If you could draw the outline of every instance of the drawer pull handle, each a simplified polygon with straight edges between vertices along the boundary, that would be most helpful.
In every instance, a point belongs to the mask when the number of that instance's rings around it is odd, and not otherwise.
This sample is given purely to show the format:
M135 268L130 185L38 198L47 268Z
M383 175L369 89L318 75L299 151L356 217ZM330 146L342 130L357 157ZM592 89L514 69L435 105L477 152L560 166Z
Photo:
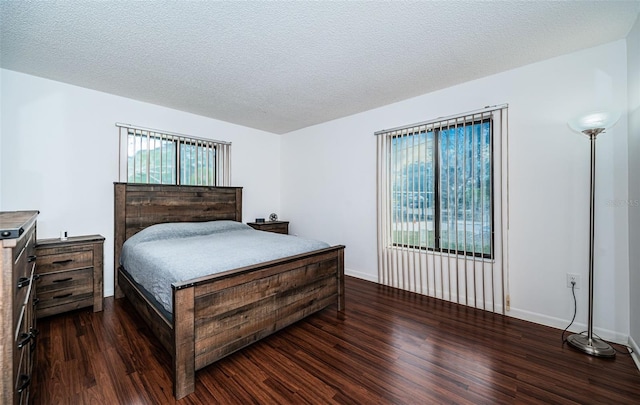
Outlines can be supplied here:
M24 375L20 375L19 380L20 380L20 384L17 389L18 394L19 393L21 393L28 387L29 387L31 381L31 377L23 374Z
M33 303L32 303L34 307L37 306L40 300L39 298L35 298L33 301Z
M69 281L73 279L73 277L69 277L65 278L51 281L54 283L57 283Z
M30 349L32 354L34 353L36 347L36 343L37 339L36 339L39 334L39 330L37 329L30 328L30 333L33 337L33 338L30 345Z
M53 265L62 265L67 264L73 262L73 259L68 259L64 260L56 261L52 262Z
M18 349L21 349L29 343L34 336L32 333L21 333L19 338L20 338L17 345Z
M22 288L27 286L30 284L31 280L30 278L24 277L20 277L18 280L17 286L18 288Z
M58 296L53 296L54 299L59 299L66 298L73 295L73 293L66 293L68 294L56 295Z
M40 277L40 274L34 274L34 280L36 280L36 281L40 279L41 275Z
M28 256L28 262L32 262L36 260L37 258L37 256L35 255L32 255Z

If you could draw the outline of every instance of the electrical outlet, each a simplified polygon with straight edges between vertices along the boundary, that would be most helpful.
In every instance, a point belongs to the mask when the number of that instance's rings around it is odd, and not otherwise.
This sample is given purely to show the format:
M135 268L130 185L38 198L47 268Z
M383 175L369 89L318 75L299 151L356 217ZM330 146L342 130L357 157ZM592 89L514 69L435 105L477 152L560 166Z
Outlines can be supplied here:
M571 273L567 273L567 288L571 288L572 286L572 282L575 282L575 289L580 289L581 287L581 276L578 274Z

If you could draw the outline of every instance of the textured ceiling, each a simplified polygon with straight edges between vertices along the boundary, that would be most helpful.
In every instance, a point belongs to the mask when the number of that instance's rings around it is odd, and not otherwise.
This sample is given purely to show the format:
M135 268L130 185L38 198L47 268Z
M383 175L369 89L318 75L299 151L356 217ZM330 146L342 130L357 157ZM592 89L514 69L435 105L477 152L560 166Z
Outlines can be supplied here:
M562 54L626 37L640 11L640 1L467 1L399 2L395 1L341 2L206 2L202 1L132 2L29 2L0 0L1 67L177 109L279 134L342 117Z

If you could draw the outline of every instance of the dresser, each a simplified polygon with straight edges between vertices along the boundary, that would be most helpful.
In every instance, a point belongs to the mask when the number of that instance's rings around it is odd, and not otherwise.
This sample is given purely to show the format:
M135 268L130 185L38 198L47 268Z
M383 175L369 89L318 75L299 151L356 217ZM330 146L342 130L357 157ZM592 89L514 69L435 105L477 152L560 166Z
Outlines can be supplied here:
M0 212L0 310L1 314L0 365L1 374L0 391L0 404L27 404L30 400L30 387L34 370L33 364L37 333L35 319L36 291L35 287L36 271L36 259L35 255L37 211L17 211L13 212Z
M288 234L289 221L267 221L263 222L251 222L246 224L257 230L271 232L275 233Z
M94 312L101 311L103 307L103 247L105 238L100 235L73 236L63 240L58 238L38 240L36 245L37 267L38 280L36 285L39 302L37 309L37 318L61 313L81 308L92 306Z

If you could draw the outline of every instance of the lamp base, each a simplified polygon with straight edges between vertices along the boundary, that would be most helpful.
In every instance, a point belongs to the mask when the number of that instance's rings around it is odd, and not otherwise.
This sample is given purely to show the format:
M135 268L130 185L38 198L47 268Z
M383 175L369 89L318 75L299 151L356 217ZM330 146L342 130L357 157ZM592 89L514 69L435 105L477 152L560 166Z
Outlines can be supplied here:
M574 334L567 337L567 342L574 348L592 356L603 357L615 357L616 352L612 346L600 339L596 338L589 339L588 336L581 334Z

